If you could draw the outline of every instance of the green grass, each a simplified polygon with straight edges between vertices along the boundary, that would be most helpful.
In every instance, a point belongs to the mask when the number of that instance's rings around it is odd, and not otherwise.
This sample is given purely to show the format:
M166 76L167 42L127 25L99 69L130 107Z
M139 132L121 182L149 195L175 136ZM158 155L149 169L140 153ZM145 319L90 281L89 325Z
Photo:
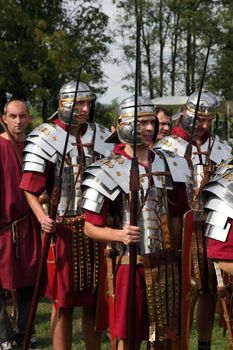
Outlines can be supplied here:
M214 328L212 337L212 341L211 350L230 350L230 347L229 342L227 338L227 333L225 336L223 333L223 328L218 325L218 315L216 315L215 320ZM194 320L193 327L191 333L190 341L190 345L189 349L192 350L197 350L197 338L196 323Z
M36 319L36 336L40 341L42 345L43 349L52 350L50 332L50 323L51 303L44 299L42 299L38 307ZM81 314L80 309L75 309L73 327L73 343L72 350L85 350L81 329ZM216 315L215 325L213 334L211 350L226 350L230 349L227 339L223 334L223 330L218 325L218 316ZM197 350L197 336L195 320L194 319L193 328L191 333L190 344L190 350ZM101 350L110 350L111 348L109 340L103 335Z
M44 298L42 298L38 306L36 317L36 337L40 342L43 350L52 350L50 331L50 317L52 305L51 302ZM74 312L73 331L73 341L72 350L85 350L85 348L81 328L81 309L76 308ZM218 314L215 318L215 323L213 333L211 350L229 350L230 348L227 338L223 333L223 329L218 325ZM197 350L197 338L196 323L194 319L192 331L191 333L189 350ZM111 350L110 340L103 333L101 348L101 350ZM142 350L146 350L146 345L142 345ZM21 350L18 348L13 348L16 350ZM10 304L9 306L9 313L10 311Z
M50 331L50 318L51 310L52 306L50 302L45 299L42 299L38 306L35 325L36 327L36 336L42 345L42 348L48 350L52 350ZM72 350L84 350L85 348L81 328L81 308L76 308L74 312L73 325L73 341ZM103 339L101 347L101 350L111 350L110 342L104 334Z

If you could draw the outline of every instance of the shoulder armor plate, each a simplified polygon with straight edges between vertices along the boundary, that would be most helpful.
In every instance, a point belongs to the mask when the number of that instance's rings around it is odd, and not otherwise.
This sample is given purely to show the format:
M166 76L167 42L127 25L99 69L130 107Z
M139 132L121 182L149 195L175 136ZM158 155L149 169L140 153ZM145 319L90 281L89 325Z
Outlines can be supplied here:
M105 143L105 141L111 134L111 133L108 129L104 127L99 124L95 123L95 132L94 147L94 151L97 153L101 154L101 155L106 157L110 155L113 149L114 145L114 144L109 143Z
M161 150L155 150L155 159L153 163L153 169L157 172L167 171L170 172L170 179L171 177L170 183L172 183L172 179L175 182L180 182L187 183L189 178L191 177L190 168L189 170L188 164L185 158L181 157L176 154L175 153L163 150L159 149ZM155 182L157 187L163 187L156 181L159 179L156 179Z
M56 163L58 156L63 154L64 146L67 133L61 128L57 125L53 124L43 123L32 131L28 136L26 140L26 146L24 150L23 171L34 171L43 173L45 168L46 162L47 161L54 163ZM71 134L70 137L67 148L67 153L72 152L73 148L72 144L74 138Z
M91 187L88 187L89 184L88 183L83 194L83 197L81 205L83 209L91 211L96 213L99 214L102 208L104 200L104 196L97 190Z
M188 143L188 142L179 137L175 135L168 135L170 136L166 136L159 141L159 142L155 144L154 148L156 149L160 149L178 154L179 156L184 157L185 154L187 149Z
M203 197L208 199L205 205L205 209L208 214L206 222L207 226L205 234L207 237L215 239L224 242L226 241L231 225L228 221L229 218L233 219L233 169L230 164L226 164L219 167L217 171L215 176L209 181L203 191Z
M220 163L230 159L232 155L232 148L228 143L226 140L221 140L218 135L216 135L213 141L213 143L210 155L210 159L217 164L221 164Z

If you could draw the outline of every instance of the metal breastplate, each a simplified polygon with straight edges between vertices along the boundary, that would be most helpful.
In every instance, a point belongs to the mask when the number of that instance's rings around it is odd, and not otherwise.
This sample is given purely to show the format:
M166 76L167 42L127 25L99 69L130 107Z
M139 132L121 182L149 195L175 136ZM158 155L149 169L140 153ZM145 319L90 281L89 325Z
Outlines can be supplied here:
M110 131L106 128L97 123L92 124L88 122L88 126L87 129L85 133L81 138L83 146L83 150L86 158L91 158L92 162L99 158L109 156L113 149L114 145L110 143L105 143L105 139L106 139L111 135ZM92 159L93 152L99 155L96 159Z
M63 170L62 176L63 178L60 202L58 206L57 213L59 217L64 215L69 216L78 215L82 213L81 207L82 197L81 183L83 178L83 172L85 168L97 160L99 156L94 154L92 150L93 156L91 157L85 158L85 162L83 165L83 160L81 156L77 155L69 158L69 164L65 163ZM60 164L61 158L56 164L56 175L60 168Z
M192 148L192 163L193 165L202 164L207 165L211 163L217 165L228 160L230 161L232 148L231 147L226 141L220 140L220 139L217 134L214 138L209 139L203 144L199 147L199 152L197 148L197 147L193 145Z
M70 164L65 163L63 170L63 178L60 202L58 206L57 215L60 216L66 215L67 216L72 216L77 215L81 213L81 207L82 193L80 188L83 170L80 165L81 157L79 156L69 158ZM60 166L60 161L56 163L56 173L58 173Z
M203 144L199 145L198 149L197 146L193 145L192 146L192 154L191 158L193 166L195 166L201 164L205 165L209 163L210 163L210 150L211 144L212 144L210 139L209 139Z
M82 199L82 195L81 184L83 176L83 172L85 168L89 166L94 162L101 158L101 155L94 152L93 148L89 147L88 150L88 156L85 155L85 147L83 147L84 154L83 157L78 155L77 145L75 140L71 154L71 156L68 156L68 161L64 163L63 174L63 179L62 186L61 197L57 212L59 216L64 216L62 215L71 216L78 215L82 213L81 205ZM59 173L61 159L59 156L59 159L56 163L56 173Z
M160 214L160 206L158 200L159 200L158 195L158 190L154 187L149 187L146 198L144 204L141 209L138 218L137 224L141 229L141 233L143 238L139 246L140 254L152 253L153 252L158 252L162 250L164 246L163 237L161 229ZM130 216L129 212L128 203L126 196L123 196L123 206L122 210L123 216L123 226L130 221Z

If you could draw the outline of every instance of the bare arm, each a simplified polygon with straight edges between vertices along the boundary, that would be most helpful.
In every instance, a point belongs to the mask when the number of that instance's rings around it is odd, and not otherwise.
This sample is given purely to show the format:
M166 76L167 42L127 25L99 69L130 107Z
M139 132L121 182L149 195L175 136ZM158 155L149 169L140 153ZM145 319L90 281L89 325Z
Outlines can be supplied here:
M233 265L232 261L218 261L219 265L219 266L221 269L222 270L232 275L233 275Z
M26 191L24 191L28 202L31 208L41 225L42 230L45 232L54 232L56 228L56 222L50 218L49 217L46 213L43 207L39 201L39 198L34 194L30 192Z
M126 245L139 242L141 238L140 228L136 226L132 226L128 224L127 224L121 229L115 229L110 227L104 226L106 227L96 226L88 222L85 222L84 231L86 235L92 238L97 240L110 241L118 241L122 242Z

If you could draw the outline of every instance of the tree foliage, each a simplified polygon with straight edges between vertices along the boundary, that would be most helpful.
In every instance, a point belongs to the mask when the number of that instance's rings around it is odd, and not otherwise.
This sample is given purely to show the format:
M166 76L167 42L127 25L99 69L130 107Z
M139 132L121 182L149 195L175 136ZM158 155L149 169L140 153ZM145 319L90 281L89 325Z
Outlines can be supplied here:
M96 104L94 120L102 125L103 125L108 128L111 129L111 126L115 126L115 120L117 108L117 100L113 100L110 105L103 105L99 103Z
M1 53L0 68L0 102L2 107L7 93L28 100L41 114L45 119L57 106L57 94L62 84L69 79L77 79L78 68L82 62L83 68L81 79L91 84L97 84L103 91L104 75L101 65L108 55L108 45L112 40L107 30L108 18L98 6L97 1L90 0L86 1L82 0L73 2L61 0L2 0L0 11L0 49Z
M132 68L135 61L136 24L135 13L135 1L139 4L141 20L141 76L139 80L144 91L148 92L151 98L157 96L181 94L189 95L194 89L199 87L209 40L212 36L213 43L209 60L205 82L205 87L211 87L215 93L220 90L225 97L229 98L232 94L232 66L231 62L233 57L232 24L233 5L231 0L113 0L120 12L118 19L119 27L119 33L122 39L123 53L123 59L129 66L129 73L125 78L125 89L133 91L134 72Z
M108 16L101 11L101 0L2 0L0 11L0 107L1 111L8 94L24 98L30 102L36 114L46 118L57 109L57 94L63 82L77 78L78 67L83 64L82 80L97 88L95 92L105 92L105 79L102 63L109 60L109 44L115 40L116 34L120 35L122 56L121 60L128 68L123 87L131 93L134 92L136 39L135 1L138 2L141 30L140 85L140 90L153 97L157 96L181 94L189 95L199 85L210 35L213 39L205 82L205 86L211 88L213 92L220 92L226 98L232 98L233 93L232 72L233 46L232 31L233 4L231 0L112 0L117 6L119 12L117 30L114 34L108 24Z
M233 38L232 34L233 30L233 4L231 0L226 0L222 2L221 11L218 12L217 17L218 18L217 22L218 26L217 25L215 40L216 40L215 53L215 64L214 68L211 73L211 77L210 81L214 90L220 91L220 94L227 99L233 99L233 64L232 66L233 58Z

